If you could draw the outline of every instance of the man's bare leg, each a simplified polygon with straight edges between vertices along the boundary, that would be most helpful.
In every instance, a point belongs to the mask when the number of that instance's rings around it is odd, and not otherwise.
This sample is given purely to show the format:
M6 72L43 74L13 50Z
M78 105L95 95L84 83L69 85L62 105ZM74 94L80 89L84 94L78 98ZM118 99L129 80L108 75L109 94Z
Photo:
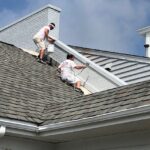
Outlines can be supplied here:
M81 83L81 81L77 81L75 85L76 88L80 89Z
M40 56L40 60L42 60L44 55L44 49L41 49L39 54Z

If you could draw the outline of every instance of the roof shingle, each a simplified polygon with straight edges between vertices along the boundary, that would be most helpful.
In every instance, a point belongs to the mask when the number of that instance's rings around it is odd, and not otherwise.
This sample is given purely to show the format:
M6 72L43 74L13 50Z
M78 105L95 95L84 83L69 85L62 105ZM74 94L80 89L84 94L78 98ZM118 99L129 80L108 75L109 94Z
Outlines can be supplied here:
M55 73L56 67L41 64L36 62L35 58L12 45L9 45L5 43L0 43L0 117L8 118L41 124L55 123L76 120L100 115L123 110L128 110L128 109L146 105L150 105L150 81L147 81L120 87L86 96L81 96L81 94L73 90L73 88L63 83Z
M44 65L37 62L33 56L12 45L1 42L0 45L0 116L3 117L26 121L39 123L43 122L42 115L47 105L52 105L53 103L58 104L62 101L68 101L72 98L81 95L81 93L74 91L73 87L69 86L62 82L56 73L56 68L48 65Z
M47 122L46 120L44 124L51 123L63 122L68 121L86 118L90 117L94 117L100 115L114 112L118 111L127 110L131 108L140 107L138 106L150 105L150 81L146 81L144 82L138 83L125 86L105 91L101 92L95 93L94 94L82 97L78 97L74 98L74 100L67 102L65 102L60 105L56 105L52 108L51 109L47 109L47 112L45 112L47 115Z

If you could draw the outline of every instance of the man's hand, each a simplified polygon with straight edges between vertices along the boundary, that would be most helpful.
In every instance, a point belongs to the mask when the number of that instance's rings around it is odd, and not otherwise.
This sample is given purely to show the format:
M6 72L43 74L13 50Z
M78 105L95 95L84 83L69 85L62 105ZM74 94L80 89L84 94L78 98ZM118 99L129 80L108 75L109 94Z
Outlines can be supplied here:
M82 68L86 68L87 66L86 65L82 65Z
M55 42L55 39L54 39L50 37L48 37L48 42L52 44Z

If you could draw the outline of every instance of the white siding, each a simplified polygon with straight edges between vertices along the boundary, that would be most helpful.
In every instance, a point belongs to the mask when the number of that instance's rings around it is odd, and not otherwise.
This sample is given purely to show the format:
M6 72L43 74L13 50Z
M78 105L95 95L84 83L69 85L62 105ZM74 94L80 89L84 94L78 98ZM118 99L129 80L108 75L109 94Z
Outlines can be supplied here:
M13 44L19 47L27 49L31 49L35 50L37 48L32 40L33 36L39 29L45 25L47 25L51 22L53 22L56 24L56 28L52 31L50 31L52 36L55 36L57 39L59 36L59 20L60 12L51 8L48 6L32 14L17 21L11 25L7 26L9 27L5 27L2 29L0 29L0 40L5 42Z

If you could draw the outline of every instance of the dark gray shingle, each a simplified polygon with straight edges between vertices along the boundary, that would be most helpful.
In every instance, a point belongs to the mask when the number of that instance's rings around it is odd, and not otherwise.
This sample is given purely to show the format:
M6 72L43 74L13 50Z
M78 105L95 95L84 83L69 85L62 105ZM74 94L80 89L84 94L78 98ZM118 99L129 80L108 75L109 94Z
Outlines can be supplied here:
M68 121L85 118L96 116L104 114L111 113L116 111L127 110L131 108L133 108L146 105L150 105L150 81L146 81L144 82L138 83L117 88L101 92L86 96L82 97L78 97L71 101L54 107L50 109L47 109L47 119L44 124Z
M118 111L125 109L128 110L128 109L146 105L150 105L150 81L143 82L129 85L101 92L86 96L81 96L81 94L73 90L73 88L63 83L55 73L56 67L52 67L47 65L43 65L37 62L36 62L35 58L12 45L4 43L0 43L0 117L8 118L41 124L45 124L68 121L91 117L108 113Z
M0 45L0 117L10 118L32 122L42 123L45 120L42 116L48 104L49 105L58 104L63 101L70 101L71 98L82 95L81 93L74 91L73 87L69 86L62 82L56 73L56 68L48 65L44 65L37 62L35 58L31 55L12 45L1 42Z

